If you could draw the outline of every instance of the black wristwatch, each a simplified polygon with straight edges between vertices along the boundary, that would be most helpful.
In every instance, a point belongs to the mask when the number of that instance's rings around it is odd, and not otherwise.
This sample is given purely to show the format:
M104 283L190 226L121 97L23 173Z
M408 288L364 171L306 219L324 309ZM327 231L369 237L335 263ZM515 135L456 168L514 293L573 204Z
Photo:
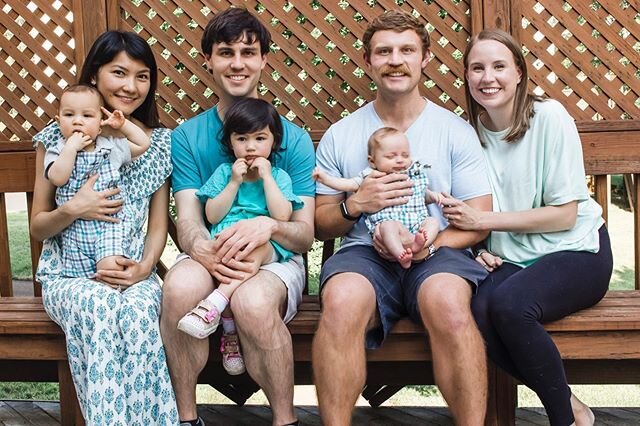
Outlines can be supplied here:
M360 217L361 216L354 216L350 215L347 209L346 202L346 200L344 200L339 204L340 208L341 216L347 220L353 221L357 221Z

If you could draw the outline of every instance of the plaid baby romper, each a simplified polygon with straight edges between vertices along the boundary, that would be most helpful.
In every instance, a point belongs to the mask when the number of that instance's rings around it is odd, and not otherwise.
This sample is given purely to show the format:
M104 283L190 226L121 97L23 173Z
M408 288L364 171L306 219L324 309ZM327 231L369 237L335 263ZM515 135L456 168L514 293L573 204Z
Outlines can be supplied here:
M113 223L96 220L77 219L61 233L63 260L63 275L70 277L93 277L96 272L96 262L107 256L125 255L123 247L125 219L124 209L113 215L121 221ZM102 137L99 137L94 151L81 151L77 153L74 169L67 183L56 190L55 205L60 206L71 199L91 175L99 172L99 177L94 187L94 191L101 191L114 187L119 187L121 191L119 198L127 191L120 181L120 173L118 164L112 164L110 157L112 150ZM128 144L127 139L113 139L113 143L119 143Z
M426 171L429 166L420 163L416 161L404 172L414 182L413 193L409 200L406 204L388 207L365 217L365 223L369 232L372 237L376 226L381 222L391 220L400 222L408 229L410 233L415 234L424 220L429 216L425 201L425 197L429 182Z

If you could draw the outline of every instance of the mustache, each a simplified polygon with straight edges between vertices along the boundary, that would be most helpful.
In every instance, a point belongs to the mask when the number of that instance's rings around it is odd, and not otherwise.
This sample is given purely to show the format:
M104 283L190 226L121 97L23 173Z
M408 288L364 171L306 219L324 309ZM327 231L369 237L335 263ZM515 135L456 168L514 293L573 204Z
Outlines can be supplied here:
M382 74L385 75L393 73L397 73L399 72L407 75L411 75L410 71L406 66L402 65L400 66L387 66L382 70Z

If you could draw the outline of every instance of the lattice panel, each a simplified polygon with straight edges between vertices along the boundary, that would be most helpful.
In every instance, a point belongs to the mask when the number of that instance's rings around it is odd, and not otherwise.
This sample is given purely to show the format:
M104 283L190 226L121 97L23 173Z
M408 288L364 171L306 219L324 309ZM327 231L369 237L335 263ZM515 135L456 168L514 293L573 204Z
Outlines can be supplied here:
M529 50L528 59L532 84L538 94L544 93L561 101L576 120L625 119L640 119L640 5L637 1L621 0L601 1L573 0L564 2L556 0L523 0L521 5L522 17L521 42Z
M0 131L2 140L26 140L47 124L49 120L55 116L57 108L57 98L67 84L75 81L74 46L71 4L73 0L41 0L0 2L2 17L0 21L0 32L2 36L0 47Z
M159 58L161 79L159 104L163 112L163 122L170 126L194 115L211 106L217 101L199 49L202 31L212 14L233 4L246 7L256 13L272 32L273 44L261 83L260 93L278 107L279 112L298 124L312 130L325 129L343 115L356 109L366 101L373 99L375 89L364 71L363 50L360 39L369 21L387 9L402 8L429 22L433 52L436 58L428 65L424 94L431 99L461 114L464 100L461 56L469 36L470 21L469 2L457 0L416 0L412 1L390 0L359 0L328 2L309 0L292 3L280 1L220 1L122 0L121 28L135 30L150 42Z

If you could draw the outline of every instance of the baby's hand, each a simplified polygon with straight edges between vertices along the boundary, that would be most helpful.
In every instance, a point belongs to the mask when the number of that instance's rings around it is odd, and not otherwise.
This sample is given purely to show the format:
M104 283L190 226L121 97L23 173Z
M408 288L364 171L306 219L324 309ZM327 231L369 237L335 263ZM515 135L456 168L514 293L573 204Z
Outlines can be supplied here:
M78 132L74 132L72 136L70 136L65 145L78 152L82 150L88 146L92 143L92 139L87 135L82 134L84 133Z
M312 178L316 181L324 182L323 181L325 177L325 174L319 167L315 167L313 171L312 172Z
M248 166L245 159L237 159L232 166L232 180L238 183L242 183L243 177L247 174L248 170Z
M119 110L114 110L113 113L108 111L105 107L101 107L102 112L107 116L107 120L102 120L101 125L104 126L108 126L116 130L120 129L124 126L126 119L123 113Z
M438 192L430 191L432 190L427 190L427 195L426 204L436 203L437 205L441 207L443 203L444 198L445 198L443 194Z
M256 157L253 161L251 165L251 169L257 169L260 177L263 178L266 176L271 175L271 168L272 170L271 164L269 160L263 157Z

